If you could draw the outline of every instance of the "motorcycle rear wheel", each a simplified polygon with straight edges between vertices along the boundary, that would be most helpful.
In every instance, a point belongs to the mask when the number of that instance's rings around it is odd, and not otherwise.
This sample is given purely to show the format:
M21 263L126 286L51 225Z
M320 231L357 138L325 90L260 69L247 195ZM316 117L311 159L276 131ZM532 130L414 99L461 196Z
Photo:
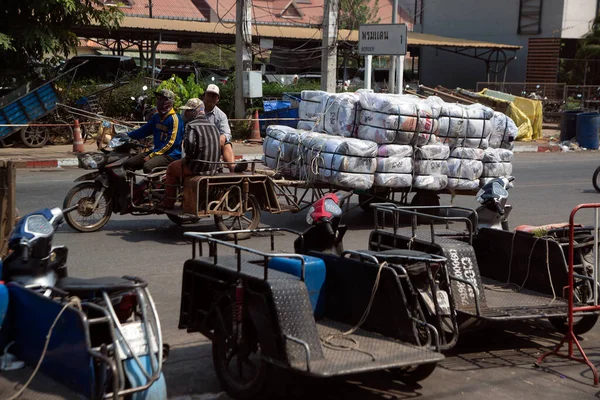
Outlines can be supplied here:
M82 182L73 187L67 194L63 203L63 209L78 205L77 209L65 215L65 220L70 227L80 232L94 232L100 230L110 219L112 212L112 201L108 196L106 191L102 193L102 198L99 200L98 205L94 210L91 209L95 201L97 193L101 191L101 185L94 182ZM99 218L97 220L90 218L97 214Z
M594 172L592 181L594 189L598 192L600 192L600 183L599 179L600 171L600 165Z
M395 368L389 371L393 374L395 378L407 384L415 384L429 377L434 371L437 366L437 363L430 363L428 364L423 364L414 366Z

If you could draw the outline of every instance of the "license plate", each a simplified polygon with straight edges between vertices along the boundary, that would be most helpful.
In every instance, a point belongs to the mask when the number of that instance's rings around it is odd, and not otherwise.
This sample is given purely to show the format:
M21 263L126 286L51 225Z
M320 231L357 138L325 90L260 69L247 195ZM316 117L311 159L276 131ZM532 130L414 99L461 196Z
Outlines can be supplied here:
M443 315L450 315L450 304L448 294L443 290L438 290L437 293L437 301L441 311Z
M442 290L437 290L437 296L436 294L437 301L440 311L440 315L450 315L450 305L448 296L446 292ZM428 309L431 314L436 314L435 306L432 297L431 293L428 291L419 291Z
M148 344L146 334L146 326L138 321L135 322L131 322L121 326L124 339L128 343L131 350L135 355L139 356L148 354ZM118 347L117 346L120 359L124 359L131 358L130 354L127 350L127 346L119 340ZM158 348L156 340L151 328L149 334L150 346L152 353L156 353Z

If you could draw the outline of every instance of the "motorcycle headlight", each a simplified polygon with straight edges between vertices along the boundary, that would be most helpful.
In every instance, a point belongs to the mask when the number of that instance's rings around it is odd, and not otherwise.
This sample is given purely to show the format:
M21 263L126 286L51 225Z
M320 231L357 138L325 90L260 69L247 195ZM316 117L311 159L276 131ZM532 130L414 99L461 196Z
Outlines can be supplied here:
M341 215L342 214L342 210L341 209L335 201L331 199L326 199L324 203L325 207L325 210L330 213L335 217L337 217Z
M315 211L315 208L311 206L308 211L306 217L306 222L310 225L312 225L313 221L312 213Z

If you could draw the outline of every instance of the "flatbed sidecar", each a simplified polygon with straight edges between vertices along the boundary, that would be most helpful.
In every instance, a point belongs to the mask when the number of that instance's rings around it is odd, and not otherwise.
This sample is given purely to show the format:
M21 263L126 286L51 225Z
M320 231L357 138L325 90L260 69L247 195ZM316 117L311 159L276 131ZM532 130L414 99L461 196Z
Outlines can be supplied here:
M465 214L464 209L457 207L459 212L450 212L455 207L401 207L391 204L377 204L376 228L370 233L369 248L375 251L410 248L446 257L457 311L463 315L489 321L548 318L559 331L563 330L568 312L568 303L563 289L568 286L568 266L566 262L562 244L552 238L537 237L527 232L512 232L486 228L475 230L477 220L475 210L470 210L472 214ZM592 328L598 317L597 312L581 313L579 334ZM582 289L590 282L591 278L584 275L577 275ZM404 227L398 222L407 215L411 221L412 226ZM575 299L576 304L585 305L589 297L582 296ZM429 226L425 228L417 225L417 219L429 221ZM466 229L454 230L457 222L465 223ZM445 225L446 229L439 229L439 225Z
M184 265L179 328L201 333L213 341L213 361L218 378L229 394L240 399L263 395L277 380L271 375L281 368L316 377L325 377L378 370L391 369L407 380L417 381L426 378L444 357L439 353L411 343L416 341L413 324L408 323L409 313L396 311L406 309L400 284L393 269L384 265L376 268L363 261L333 256L323 257L326 273L325 282L320 294L324 299L323 317L315 317L305 279L309 271L305 269L305 255L266 253L216 239L217 233L185 233L194 238L194 254ZM298 276L269 268L269 263L276 258L287 258L303 265ZM270 232L273 249L274 232L285 231L298 234L292 231L280 229L263 229L252 233ZM211 253L203 256L202 242L207 242ZM196 242L199 242L200 255L196 257ZM377 280L379 285L373 296L373 286ZM249 372L242 372L242 367L251 367ZM395 305L393 312L389 306L391 300Z

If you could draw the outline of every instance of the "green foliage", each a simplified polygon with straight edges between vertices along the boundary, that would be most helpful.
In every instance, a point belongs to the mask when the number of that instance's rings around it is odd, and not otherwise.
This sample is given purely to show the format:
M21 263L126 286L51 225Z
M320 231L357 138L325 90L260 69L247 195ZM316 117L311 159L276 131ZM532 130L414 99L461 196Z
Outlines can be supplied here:
M379 1L377 0L373 6L371 6L370 2L365 0L341 0L340 3L339 24L339 28L342 29L358 30L359 25L369 23L378 24L381 19L377 17L379 9Z
M14 80L18 83L37 77L45 70L51 69L75 50L78 43L78 38L71 30L73 26L99 25L110 30L118 28L124 14L118 7L106 7L101 0L25 0L1 0L0 5L0 63L0 84L11 84Z
M185 82L181 78L174 75L168 80L163 81L158 87L157 90L168 89L174 92L176 96L174 107L177 108L185 103L189 98L202 98L204 90L201 86L195 83L195 78L193 74L190 74Z

